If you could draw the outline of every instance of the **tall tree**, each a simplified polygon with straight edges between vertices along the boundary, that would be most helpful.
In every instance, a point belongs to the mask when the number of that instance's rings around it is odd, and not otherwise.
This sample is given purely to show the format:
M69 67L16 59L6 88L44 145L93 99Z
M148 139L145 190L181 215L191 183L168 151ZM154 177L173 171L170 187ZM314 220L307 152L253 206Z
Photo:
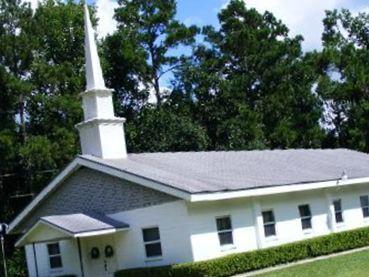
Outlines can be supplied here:
M0 113L0 222L8 222L18 210L23 206L24 202L14 201L13 196L26 185L26 173L19 164L19 154L18 149L25 141L27 137L26 123L25 100L29 95L30 91L29 71L32 60L33 40L29 33L31 29L30 23L32 18L32 11L29 5L19 0L0 0ZM19 270L12 272L12 276L25 276L24 263L20 262ZM10 243L6 244L5 250L10 256L14 241L10 240ZM2 263L0 263L0 272L3 272ZM12 261L9 261L9 266L12 267Z
M78 95L84 88L83 49L83 21L82 8L72 1L66 2L49 0L41 3L36 11L32 11L29 5L17 0L1 0L0 5L0 73L0 156L0 201L6 205L0 205L1 217L6 216L1 220L7 220L25 204L31 199L30 195L35 194L46 185L47 181L78 152L78 137L74 128L74 124L80 121L81 115L80 101Z
M29 71L32 60L33 41L29 33L31 29L30 24L32 16L32 11L28 4L23 3L19 0L1 0L0 3L0 103L0 200L0 220L7 220L16 208L10 205L10 196L18 189L22 186L24 179L24 173L19 166L19 156L17 150L21 144L25 142L27 136L25 116L25 99L30 93Z
M143 109L141 111L137 117L127 123L127 140L130 152L158 152L191 151L197 151L206 150L208 146L208 137L203 127L193 121L192 117L189 114L177 109L166 102L159 107L147 106Z
M119 9L116 9L115 17L118 23L118 30L112 35L107 37L103 44L108 86L115 90L115 107L118 114L127 118L127 143L129 150L134 152L153 151L170 151L197 150L206 149L208 140L203 128L196 122L192 118L187 111L172 106L172 102L168 100L169 89L163 87L161 80L175 69L181 66L182 60L175 51L179 47L189 46L194 43L198 28L194 26L187 27L175 19L176 13L176 2L172 0L119 0ZM151 93L156 99L155 105L148 105L148 99Z
M347 147L364 151L369 152L369 14L361 13L355 16L348 10L337 11L337 10L327 12L324 21L323 46L323 50L316 62L317 68L321 75L318 88L318 92L324 100L327 107L326 118L325 124L328 128L328 138L325 145L332 147Z
M159 107L162 103L165 92L160 82L164 75L180 65L180 61L177 56L173 52L178 46L189 45L194 42L194 38L198 28L194 26L187 27L175 19L176 9L176 0L118 0L119 8L116 9L115 17L118 23L118 31L110 37L105 40L110 53L106 56L108 60L109 81L112 88L116 90L119 99L123 108L129 116L135 110L137 111L147 99L150 91L153 91Z
M41 170L59 168L72 159L79 149L78 134L73 126L81 120L81 105L79 95L84 89L84 51L83 47L84 43L83 17L81 5L76 4L72 1L65 2L61 1L48 0L39 6L33 17L33 32L37 45L35 52L36 54L31 67L32 94L27 103L28 125L28 131L32 136L20 150L26 167L34 171Z
M193 113L195 117L206 129L211 140L211 149L249 149L266 147L271 148L311 147L319 146L322 133L318 123L321 115L321 110L318 97L312 92L315 76L313 68L304 58L301 48L302 36L290 37L286 26L268 12L261 14L254 9L247 9L243 0L233 0L219 13L220 31L209 26L204 28L205 43L196 48L192 59L176 73L179 78L177 86L187 100L193 100Z

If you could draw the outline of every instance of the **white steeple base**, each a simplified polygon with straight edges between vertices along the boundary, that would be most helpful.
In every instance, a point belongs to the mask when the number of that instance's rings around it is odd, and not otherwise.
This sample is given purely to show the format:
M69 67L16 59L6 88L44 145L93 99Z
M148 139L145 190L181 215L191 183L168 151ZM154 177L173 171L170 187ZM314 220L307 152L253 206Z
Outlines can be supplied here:
M121 159L127 157L123 123L125 122L125 118L111 118L109 119L95 118L78 124L75 126L79 129L82 150L82 154L86 154L91 155L105 159Z
M112 90L108 89L94 89L92 90L81 93L83 105L84 117L84 121L76 125L78 131L79 129L82 152L82 154L86 154L91 155L105 159L121 159L127 157L126 146L123 123L124 124L125 118L119 118L114 116L112 96Z

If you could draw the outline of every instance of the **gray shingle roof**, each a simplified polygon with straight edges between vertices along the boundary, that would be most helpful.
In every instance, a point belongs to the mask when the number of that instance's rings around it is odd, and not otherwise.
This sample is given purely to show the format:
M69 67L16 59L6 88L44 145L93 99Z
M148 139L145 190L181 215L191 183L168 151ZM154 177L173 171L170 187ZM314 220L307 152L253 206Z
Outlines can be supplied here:
M188 152L129 154L127 159L111 160L106 160L86 155L80 157L149 179L186 192L195 193L230 191L284 185L336 180L341 178L343 171L347 174L349 179L365 177L369 177L369 155L359 152L346 149L297 149L293 150L278 150L211 152Z
M41 220L73 234L79 234L89 232L114 229L122 229L127 228L130 226L123 222L118 221L101 214L91 214L78 213L74 214L62 215L49 216L41 217Z

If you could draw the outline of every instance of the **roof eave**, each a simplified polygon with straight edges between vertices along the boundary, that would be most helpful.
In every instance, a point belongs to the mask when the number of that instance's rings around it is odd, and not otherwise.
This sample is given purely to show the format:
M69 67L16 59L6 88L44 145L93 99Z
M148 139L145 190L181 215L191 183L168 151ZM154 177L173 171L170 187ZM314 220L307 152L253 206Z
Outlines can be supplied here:
M261 188L250 189L233 191L221 192L199 193L191 195L190 203L191 202L213 201L229 199L249 197L256 197L277 194L292 192L298 192L336 187L340 187L359 184L369 183L369 177L362 178L358 178L345 180L338 180L318 182L313 182L301 184L293 184Z
M125 228L109 228L101 230L92 231L75 233L74 236L76 238L88 237L95 236L104 235L114 233L121 231L126 231L130 229L131 228L127 227Z

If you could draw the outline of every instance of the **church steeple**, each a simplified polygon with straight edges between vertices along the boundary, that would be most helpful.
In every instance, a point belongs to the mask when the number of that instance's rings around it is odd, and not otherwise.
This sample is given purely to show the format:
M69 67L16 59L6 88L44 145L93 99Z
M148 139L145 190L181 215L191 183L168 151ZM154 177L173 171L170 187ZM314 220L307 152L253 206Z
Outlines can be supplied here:
M88 9L87 4L84 4L84 19L85 27L84 25L85 37L85 48L86 70L86 90L101 89L106 89L105 84L103 77L99 58L95 41L95 34L91 23Z
M87 5L85 3L84 8L85 36L85 48L86 70L86 91L81 94L82 98L84 115L84 121L76 125L80 135L82 154L93 155L105 159L115 159L126 158L127 154L123 125L126 119L114 117L114 111L112 97L112 90L106 88L102 73L95 40L95 34L91 23Z

